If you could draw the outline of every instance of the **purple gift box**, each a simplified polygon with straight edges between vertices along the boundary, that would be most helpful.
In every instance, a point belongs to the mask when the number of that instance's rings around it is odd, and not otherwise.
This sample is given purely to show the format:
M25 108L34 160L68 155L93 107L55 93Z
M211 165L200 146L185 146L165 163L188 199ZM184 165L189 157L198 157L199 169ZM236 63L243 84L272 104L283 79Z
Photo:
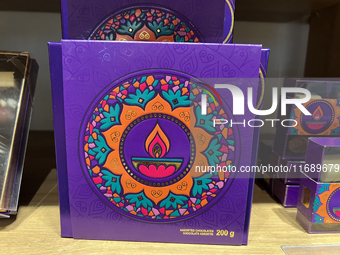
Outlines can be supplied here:
M302 173L301 178L297 208L298 210L296 219L304 228L308 233L329 233L340 232L340 208L339 204L340 198L340 183L319 183L307 176L306 174Z
M218 172L202 173L191 170L202 163L223 167L255 165L252 155L258 150L253 147L254 129L248 127L212 126L215 117L239 121L243 118L255 118L247 109L244 116L233 116L231 110L232 94L223 89L216 89L219 97L214 98L214 91L208 85L212 78L258 78L261 47L253 45L226 45L100 42L90 41L65 41L61 44L50 44L51 74L56 134L56 144L60 198L62 235L76 238L145 241L222 244L242 245L247 243L252 196L253 179L246 173ZM245 93L249 85L254 88L254 98L257 98L258 79L254 79L238 86ZM201 114L201 96L207 91L207 116ZM119 228L127 231L113 231ZM62 73L63 81L59 80Z
M132 41L198 42L217 43L228 43L232 42L235 4L234 0L210 0L200 1L190 0L178 1L150 0L146 1L142 0L127 1L117 0L116 1L106 0L95 1L89 0L62 0L62 30L64 39L81 39Z
M286 78L284 82L284 87L297 87L304 88L310 91L312 95L312 100L302 105L313 115L309 116L304 115L296 106L290 105L287 106L287 113L290 119L297 121L297 126L293 127L284 127L278 124L275 141L273 150L287 160L305 160L308 141L308 137L325 136L332 136L336 137L340 135L339 121L340 103L340 84L338 79L312 79ZM288 94L289 97L295 97L295 94Z
M314 233L340 232L340 208L339 204L340 200L340 145L340 138L334 138L314 137L309 139L306 159L306 163L301 170L303 172L301 176L300 183L299 198L297 207L298 209L297 219L307 232Z
M301 168L301 172L303 172L309 177L317 182L325 183L336 182L340 182L340 138L313 137L309 139L306 158L306 163Z

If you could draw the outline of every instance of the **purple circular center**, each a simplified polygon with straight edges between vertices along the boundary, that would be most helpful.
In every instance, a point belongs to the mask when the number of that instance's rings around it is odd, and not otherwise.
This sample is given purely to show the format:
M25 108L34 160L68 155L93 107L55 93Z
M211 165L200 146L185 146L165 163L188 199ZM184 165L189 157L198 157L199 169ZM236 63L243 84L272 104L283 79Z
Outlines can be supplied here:
M124 134L126 136L123 142L123 150L120 156L126 163L128 168L133 174L133 178L146 185L153 186L166 186L174 183L182 179L185 175L189 173L190 169L188 165L193 163L194 157L190 158L190 152L195 153L194 149L190 149L190 130L178 119L166 114L143 115L132 123L130 125L130 130L127 129ZM168 140L169 146L168 146L164 156L156 156L154 152L158 150L162 151L161 145L157 141L153 144L146 145L147 138L151 135L153 130L157 125L161 128L161 130ZM138 166L143 165L150 168L151 170L156 168L158 172L159 170L157 166L162 166L165 168L173 166L175 168L175 172L170 175L156 178L152 176L143 174ZM140 148L146 148L145 150L141 150ZM163 146L164 151L164 143Z

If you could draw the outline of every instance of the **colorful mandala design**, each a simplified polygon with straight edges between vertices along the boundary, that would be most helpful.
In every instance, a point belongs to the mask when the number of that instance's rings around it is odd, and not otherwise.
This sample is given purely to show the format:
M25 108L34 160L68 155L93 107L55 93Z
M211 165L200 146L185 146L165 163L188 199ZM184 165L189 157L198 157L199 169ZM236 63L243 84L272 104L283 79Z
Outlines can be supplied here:
M119 82L112 83L106 92L102 93L89 109L89 114L84 120L80 143L82 149L80 157L83 163L85 176L99 197L123 214L143 220L168 221L172 219L177 220L192 216L203 211L215 203L225 194L233 179L229 172L196 171L195 166L217 166L225 167L237 165L238 160L235 156L239 150L236 145L238 140L237 131L229 126L221 125L213 127L213 118L226 119L230 116L229 110L221 105L208 95L208 115L201 115L201 95L210 91L200 89L205 86L182 74L172 74L165 72L154 71L149 74L143 73L139 75L135 74Z
M307 103L304 104L304 107L313 115L309 116L303 114L300 109L294 106L290 118L295 120L300 124L295 127L289 128L289 135L315 135L319 136L321 135L325 136L334 135L338 135L339 131L339 119L335 117L340 115L340 109L338 105L338 100L330 99L324 99L322 100L311 100Z
M196 28L189 22L179 15L167 9L158 7L157 9L151 7L147 7L132 7L119 11L116 13L112 14L102 22L93 31L89 37L90 40L106 40L129 41L147 41L182 42L193 42L197 43L203 41Z
M317 193L313 208L314 213L314 217L313 222L316 223L340 223L340 184L324 184L319 186L320 187Z

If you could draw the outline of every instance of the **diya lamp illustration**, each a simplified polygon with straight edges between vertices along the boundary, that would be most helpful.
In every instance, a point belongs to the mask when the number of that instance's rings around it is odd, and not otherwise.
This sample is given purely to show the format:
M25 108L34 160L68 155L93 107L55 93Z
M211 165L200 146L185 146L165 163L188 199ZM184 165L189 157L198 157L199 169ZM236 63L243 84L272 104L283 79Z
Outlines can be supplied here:
M321 107L322 106L318 106L318 107L314 112L312 115L314 121L307 121L306 123L309 128L313 130L318 130L324 127L327 123L327 121L322 121L322 119L324 115L323 111Z
M166 135L163 131L160 125L157 123L151 132L146 139L145 144L145 149L149 156L144 158L132 158L132 162L135 169L145 176L157 179L169 177L178 171L182 165L184 159L178 158L167 158L166 156L170 149L170 142Z

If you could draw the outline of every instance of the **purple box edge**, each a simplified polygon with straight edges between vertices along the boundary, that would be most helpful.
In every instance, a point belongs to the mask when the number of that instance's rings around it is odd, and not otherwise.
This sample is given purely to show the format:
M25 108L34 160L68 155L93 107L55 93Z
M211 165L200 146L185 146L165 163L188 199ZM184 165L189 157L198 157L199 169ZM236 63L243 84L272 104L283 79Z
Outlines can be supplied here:
M68 185L68 179L66 159L65 128L64 110L63 99L62 62L61 43L48 43L49 52L50 70L52 92L53 108L54 127L55 145L56 157L57 171L58 185L59 197L60 213L61 235L63 237L72 237L72 229L69 198Z
M297 206L299 190L300 185L287 185L283 183L281 179L274 179L274 188L273 192L275 197L279 200L282 205L286 208L296 207Z

